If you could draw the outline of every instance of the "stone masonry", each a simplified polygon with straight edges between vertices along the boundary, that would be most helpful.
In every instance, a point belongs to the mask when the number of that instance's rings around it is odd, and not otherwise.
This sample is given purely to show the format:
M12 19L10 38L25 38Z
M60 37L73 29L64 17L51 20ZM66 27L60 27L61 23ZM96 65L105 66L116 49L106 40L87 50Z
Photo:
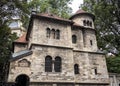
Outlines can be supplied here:
M21 80L20 76L24 75L25 76L29 78L27 79L23 79L28 83L24 86L30 85L28 86L108 86L109 84L109 79L106 64L105 55L102 53L98 52L97 44L96 40L94 24L94 15L91 14L87 12L80 10L79 10L69 19L63 19L54 15L50 14L33 14L31 17L29 27L27 32L28 33L23 36L14 42L14 52L10 61L10 65L8 77L8 82L17 84ZM52 71L45 71L46 61L45 57L46 58L47 56L51 57L52 61ZM56 57L60 57L61 61L60 68L61 71L57 72L55 70L55 65Z

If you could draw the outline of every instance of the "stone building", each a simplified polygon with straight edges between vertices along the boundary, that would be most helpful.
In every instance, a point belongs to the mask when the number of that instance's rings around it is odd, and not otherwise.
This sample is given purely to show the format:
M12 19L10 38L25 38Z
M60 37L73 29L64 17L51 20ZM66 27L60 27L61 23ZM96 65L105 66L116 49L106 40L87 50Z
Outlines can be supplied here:
M30 21L27 33L14 42L13 48L14 52L10 61L10 65L8 77L8 82L11 83L15 84L18 86L71 86L108 86L109 82L109 79L106 64L105 57L103 53L98 52L97 44L96 39L95 33L94 22L95 18L94 15L84 11L80 10L78 10L74 15L69 18L71 19L63 19L54 15L50 14L35 14L31 15Z

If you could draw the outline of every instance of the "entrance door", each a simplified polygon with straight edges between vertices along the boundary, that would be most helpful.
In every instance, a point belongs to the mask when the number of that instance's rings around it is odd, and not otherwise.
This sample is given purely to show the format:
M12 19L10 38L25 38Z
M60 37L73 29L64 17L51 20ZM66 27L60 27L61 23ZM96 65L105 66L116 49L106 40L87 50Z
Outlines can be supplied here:
M27 75L21 74L23 75L19 75L16 79L16 86L29 86L29 77Z

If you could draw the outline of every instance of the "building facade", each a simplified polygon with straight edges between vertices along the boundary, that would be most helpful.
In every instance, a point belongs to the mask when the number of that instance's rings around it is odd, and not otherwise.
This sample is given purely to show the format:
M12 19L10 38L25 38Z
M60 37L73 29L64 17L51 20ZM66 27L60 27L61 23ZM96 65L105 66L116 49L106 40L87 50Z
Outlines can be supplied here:
M70 19L63 19L54 15L50 14L35 14L31 15L31 17L27 33L14 42L14 47L13 45L14 52L10 61L10 65L8 77L8 82L11 83L16 84L16 86L69 86L108 86L109 84L109 79L107 70L105 57L103 53L98 52L97 44L96 40L94 24L94 19L95 19L94 15L93 15L82 10L78 10Z

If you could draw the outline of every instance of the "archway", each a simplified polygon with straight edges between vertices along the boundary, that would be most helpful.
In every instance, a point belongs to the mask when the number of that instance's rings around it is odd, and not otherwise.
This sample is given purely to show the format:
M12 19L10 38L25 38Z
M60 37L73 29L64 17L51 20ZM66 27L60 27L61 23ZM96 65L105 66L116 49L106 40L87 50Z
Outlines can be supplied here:
M29 86L29 77L27 75L23 74L18 76L17 75L16 81L16 85L14 86Z

